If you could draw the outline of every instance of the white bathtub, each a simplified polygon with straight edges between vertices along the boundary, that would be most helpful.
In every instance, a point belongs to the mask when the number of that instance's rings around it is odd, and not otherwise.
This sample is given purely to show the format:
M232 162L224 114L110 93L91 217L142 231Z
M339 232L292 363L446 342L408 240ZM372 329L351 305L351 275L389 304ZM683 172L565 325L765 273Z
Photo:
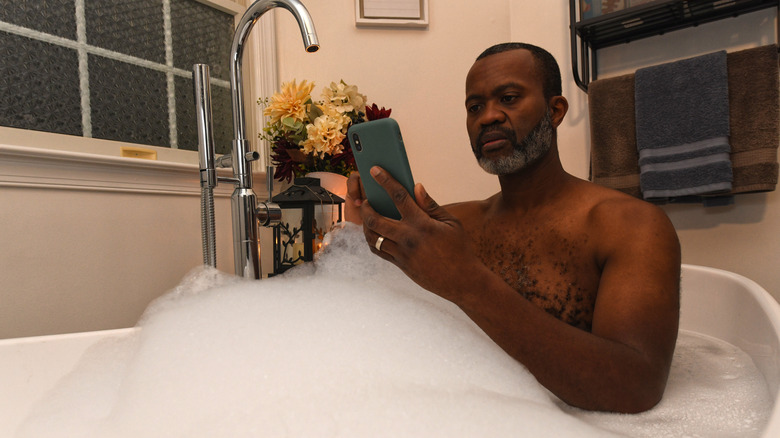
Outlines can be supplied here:
M751 280L730 272L699 266L683 265L681 329L701 333L727 341L749 354L765 378L774 402L772 414L762 437L780 437L780 334L780 305L762 288ZM84 350L99 340L111 337L129 336L136 328L83 333L0 340L0 437L10 437L27 414L34 402L55 385L59 378L68 373L78 361Z

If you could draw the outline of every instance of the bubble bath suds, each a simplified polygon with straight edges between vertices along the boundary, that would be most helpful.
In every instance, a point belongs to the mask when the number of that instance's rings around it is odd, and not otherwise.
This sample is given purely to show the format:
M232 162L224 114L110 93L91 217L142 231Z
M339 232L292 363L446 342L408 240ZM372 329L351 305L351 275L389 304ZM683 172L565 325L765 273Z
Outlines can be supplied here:
M658 407L642 415L594 414L573 409L556 400L520 365L501 350L454 305L419 288L392 265L371 254L358 227L348 226L329 235L331 242L315 263L301 266L280 277L259 281L243 281L208 268L195 269L178 287L150 305L139 323L141 330L124 340L100 343L86 353L77 368L40 401L18 432L19 437L370 437L477 437L735 436L759 436L772 405L763 379L745 354L726 343L682 334L666 397Z

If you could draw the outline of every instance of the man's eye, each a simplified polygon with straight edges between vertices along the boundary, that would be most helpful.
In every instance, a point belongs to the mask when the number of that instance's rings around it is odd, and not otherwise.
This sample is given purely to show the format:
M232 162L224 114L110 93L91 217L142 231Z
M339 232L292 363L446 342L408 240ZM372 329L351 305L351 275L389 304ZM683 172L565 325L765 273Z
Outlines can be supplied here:
M467 111L470 113L475 113L479 111L482 107L482 105L477 104L467 105Z
M504 103L510 103L514 102L517 98L517 96L513 95L506 95L501 97L501 101Z

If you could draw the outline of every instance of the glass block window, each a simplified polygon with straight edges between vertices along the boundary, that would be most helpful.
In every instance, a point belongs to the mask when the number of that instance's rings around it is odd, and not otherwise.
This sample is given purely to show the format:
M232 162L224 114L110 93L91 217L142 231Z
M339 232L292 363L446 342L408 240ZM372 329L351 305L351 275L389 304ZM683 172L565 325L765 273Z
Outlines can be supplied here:
M232 136L231 103L229 89L229 55L234 26L234 16L194 0L2 0L0 11L0 106L0 126L4 126L189 150L198 150L192 79L192 64L207 63L211 67L214 132L217 153L230 151Z

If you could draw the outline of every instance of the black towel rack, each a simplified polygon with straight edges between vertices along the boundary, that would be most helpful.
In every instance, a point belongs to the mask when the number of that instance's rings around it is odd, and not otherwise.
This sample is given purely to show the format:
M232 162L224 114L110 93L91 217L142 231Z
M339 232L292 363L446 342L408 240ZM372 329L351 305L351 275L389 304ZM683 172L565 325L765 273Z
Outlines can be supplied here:
M599 16L578 21L578 4L582 0L570 0L570 22L572 66L575 82L586 94L589 81L597 79L597 51L600 49L693 26L771 7L777 8L780 14L780 0L657 0Z

